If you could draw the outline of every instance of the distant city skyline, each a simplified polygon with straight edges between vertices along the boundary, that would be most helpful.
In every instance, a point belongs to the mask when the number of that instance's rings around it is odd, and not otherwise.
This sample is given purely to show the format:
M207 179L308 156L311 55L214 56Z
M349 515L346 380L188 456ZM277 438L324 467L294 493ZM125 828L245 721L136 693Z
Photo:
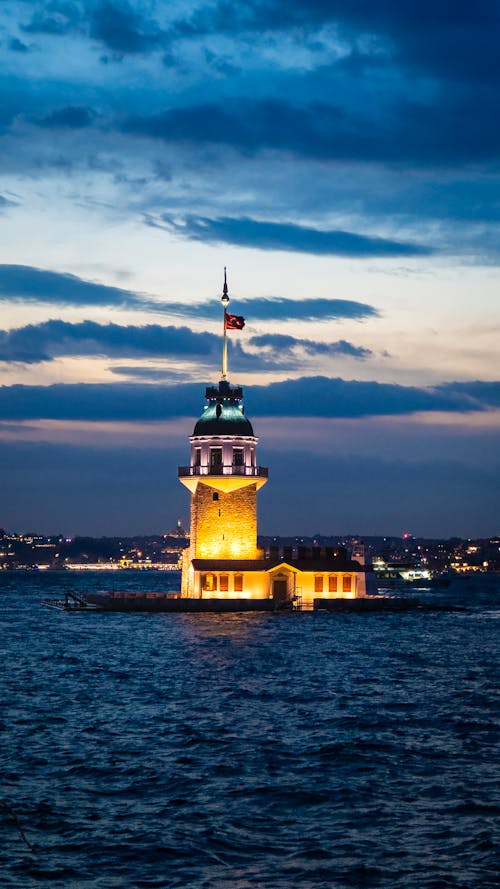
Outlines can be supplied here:
M497 533L500 525L499 221L500 149L498 118L500 7L491 0L474 7L426 0L418 4L297 1L238 4L144 0L63 4L14 0L0 9L2 176L0 194L0 525L49 533L57 523L66 534L149 534L188 519L188 497L175 478L195 422L203 408L204 386L219 379L223 267L228 266L230 311L245 317L245 330L230 332L229 377L245 388L245 407L260 441L260 458L271 474L259 505L259 527L263 534L342 533L477 537Z

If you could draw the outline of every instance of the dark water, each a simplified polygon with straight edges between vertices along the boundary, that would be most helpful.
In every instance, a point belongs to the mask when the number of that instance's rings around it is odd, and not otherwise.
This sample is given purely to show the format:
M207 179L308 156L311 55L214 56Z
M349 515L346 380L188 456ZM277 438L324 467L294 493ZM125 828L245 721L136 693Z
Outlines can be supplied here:
M156 590L179 585L176 575L0 575L1 726L0 881L1 887L64 887L68 889L127 889L188 887L209 889L377 887L485 889L496 885L495 832L499 808L495 747L498 737L498 674L499 580L479 578L427 596L471 604L464 613L341 615L182 615L66 614L41 607L40 598L62 594L65 588L127 586Z

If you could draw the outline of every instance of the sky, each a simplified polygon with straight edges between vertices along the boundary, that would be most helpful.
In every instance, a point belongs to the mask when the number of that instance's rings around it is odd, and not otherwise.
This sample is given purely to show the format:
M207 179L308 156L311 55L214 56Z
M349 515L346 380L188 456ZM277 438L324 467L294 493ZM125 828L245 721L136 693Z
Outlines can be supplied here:
M220 378L222 269L227 265L231 312L245 316L245 330L230 333L230 382L244 386L246 411L259 438L259 462L269 467L270 481L259 495L259 530L266 534L414 534L420 536L489 536L500 531L500 304L500 6L496 0L467 3L456 0L306 0L133 0L0 0L0 527L10 530L104 535L164 532L189 516L189 495L177 480L177 466L188 462L189 436L204 405L204 386Z

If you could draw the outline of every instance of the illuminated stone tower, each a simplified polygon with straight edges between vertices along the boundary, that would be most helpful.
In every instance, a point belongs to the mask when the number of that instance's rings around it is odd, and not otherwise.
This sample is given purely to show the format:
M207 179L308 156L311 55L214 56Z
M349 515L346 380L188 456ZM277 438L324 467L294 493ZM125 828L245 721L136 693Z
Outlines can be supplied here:
M231 596L244 593L242 572L248 562L262 559L262 554L257 548L257 491L267 482L268 470L258 466L256 456L258 440L244 411L242 388L229 385L227 378L227 329L242 329L244 322L242 318L226 313L229 299L225 275L222 299L224 319L221 380L218 385L206 388L206 406L190 438L190 466L179 468L179 480L191 491L190 546L184 555L182 578L182 595L192 597L214 594Z
M348 557L344 547L280 547L270 547L266 557L257 547L257 491L267 482L268 470L257 465L257 439L243 408L243 390L239 387L231 386L227 377L227 330L243 328L244 318L227 313L228 293L225 275L222 299L224 323L222 346L222 372L220 382L206 389L206 406L190 438L190 465L179 468L179 479L191 493L190 547L183 553L181 596L185 598L219 600L201 604L205 610L269 610L282 607L311 608L323 607L326 599L364 597L370 589L372 569Z

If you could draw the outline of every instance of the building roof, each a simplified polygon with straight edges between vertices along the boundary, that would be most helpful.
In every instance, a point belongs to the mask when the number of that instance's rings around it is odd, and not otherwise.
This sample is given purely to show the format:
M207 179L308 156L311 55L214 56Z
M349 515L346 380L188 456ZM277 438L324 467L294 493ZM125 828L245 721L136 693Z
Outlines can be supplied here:
M254 436L253 428L249 420L245 417L241 405L236 403L218 402L209 404L205 409L202 415L197 422L194 429L193 436L200 436L211 435L222 436L228 435L245 436Z
M268 572L280 567L287 567L302 573L351 572L366 572L366 568L355 561L345 558L335 558L301 559L261 559L249 560L207 559L195 559L191 562L195 571L231 571L240 572L257 571Z
M266 571L269 564L268 560L261 559L249 560L208 559L194 559L192 562L193 568L197 571L233 571L237 572L258 571Z

